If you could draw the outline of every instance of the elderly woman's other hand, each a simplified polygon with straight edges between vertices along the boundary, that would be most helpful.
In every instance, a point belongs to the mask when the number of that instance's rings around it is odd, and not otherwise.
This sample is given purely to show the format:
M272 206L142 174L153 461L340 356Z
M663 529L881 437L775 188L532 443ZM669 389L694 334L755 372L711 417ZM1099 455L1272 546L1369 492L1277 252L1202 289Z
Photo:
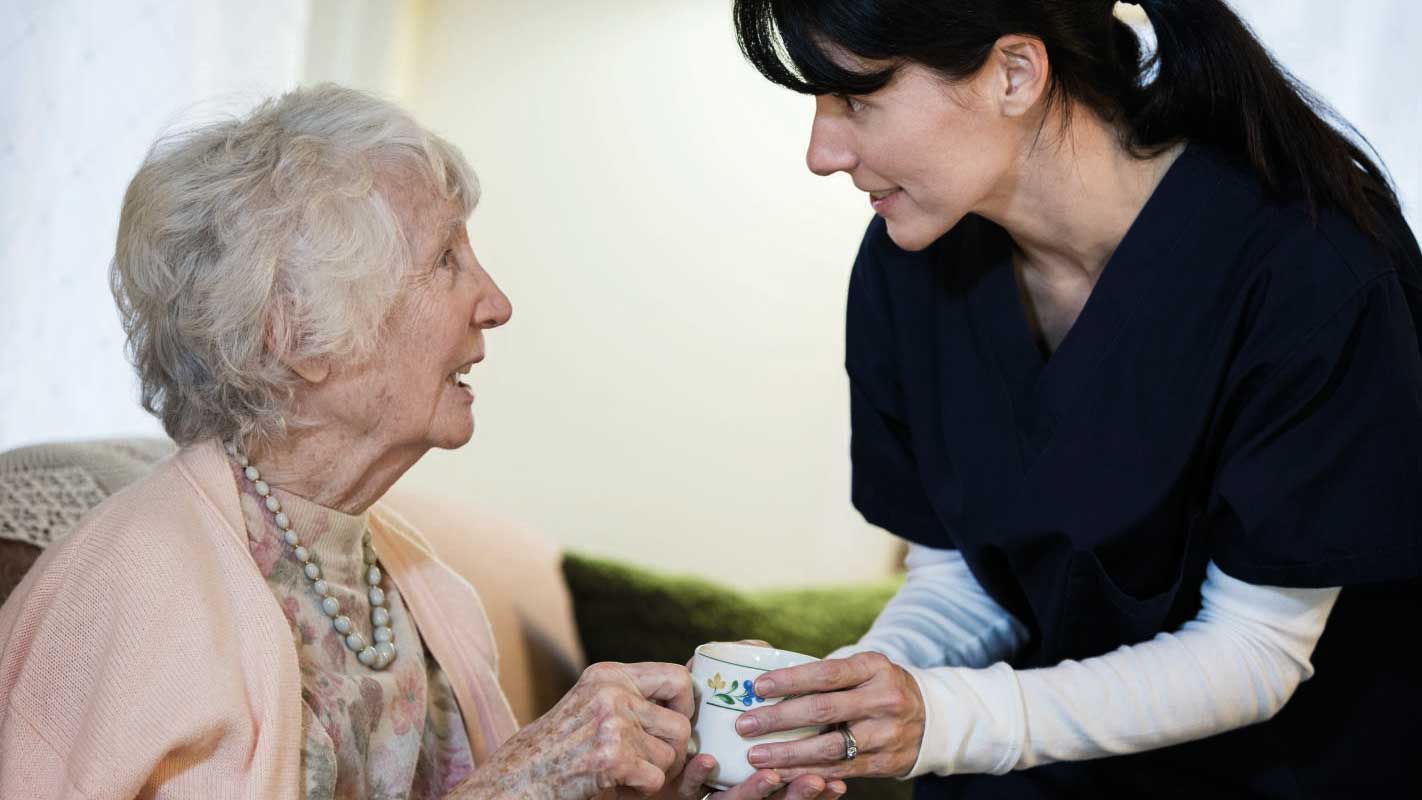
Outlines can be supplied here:
M669 776L680 773L686 757L693 701L689 672L676 665L653 663L628 664L600 663L587 667L576 685L546 714L522 729L450 797L457 798L532 797L554 800L585 800L608 790L611 797L648 797L661 791Z
M744 782L726 791L707 793L705 784L716 765L716 759L708 754L701 754L690 760L676 783L675 799L680 800L761 800L836 800L848 791L843 781L824 779L816 775L802 775L785 784L785 779L775 770L760 769ZM671 797L670 793L664 792L664 796Z

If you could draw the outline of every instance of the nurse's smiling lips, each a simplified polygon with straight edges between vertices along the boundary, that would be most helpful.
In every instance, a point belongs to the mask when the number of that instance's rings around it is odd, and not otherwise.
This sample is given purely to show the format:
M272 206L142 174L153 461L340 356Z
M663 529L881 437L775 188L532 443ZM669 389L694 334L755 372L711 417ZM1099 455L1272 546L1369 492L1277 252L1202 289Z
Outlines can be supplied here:
M884 190L869 191L871 205L876 213L883 215L892 207L901 194L902 190L897 188Z

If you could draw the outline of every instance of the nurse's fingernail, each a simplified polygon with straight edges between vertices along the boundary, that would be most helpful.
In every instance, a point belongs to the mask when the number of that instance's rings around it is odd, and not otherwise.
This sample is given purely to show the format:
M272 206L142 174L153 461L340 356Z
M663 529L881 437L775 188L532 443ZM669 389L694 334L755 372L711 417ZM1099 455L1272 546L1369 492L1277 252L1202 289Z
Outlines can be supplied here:
M760 724L759 720L748 715L743 715L736 723L737 731L742 735L750 735L756 733L760 728Z
M773 680L763 678L755 682L755 689L756 693L763 697L770 697L775 690L775 685Z
M747 752L748 760L751 764L758 766L768 760L768 753L767 749L760 747L756 747Z

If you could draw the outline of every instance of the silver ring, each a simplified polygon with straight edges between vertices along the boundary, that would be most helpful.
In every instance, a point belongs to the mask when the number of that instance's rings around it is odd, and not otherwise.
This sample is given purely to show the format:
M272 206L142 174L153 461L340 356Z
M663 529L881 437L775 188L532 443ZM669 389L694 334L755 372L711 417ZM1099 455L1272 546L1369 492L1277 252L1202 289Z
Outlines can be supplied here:
M858 750L857 743L850 729L848 724L843 724L840 729L844 742L844 754L843 759L850 762L856 758Z
M700 799L703 800L709 800L715 792L708 792Z

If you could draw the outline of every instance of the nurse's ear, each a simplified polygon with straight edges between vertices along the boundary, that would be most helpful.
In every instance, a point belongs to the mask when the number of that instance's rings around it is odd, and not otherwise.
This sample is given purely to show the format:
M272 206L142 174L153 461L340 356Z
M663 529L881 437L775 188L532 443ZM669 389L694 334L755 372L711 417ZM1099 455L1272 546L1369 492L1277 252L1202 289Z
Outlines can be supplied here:
M1019 35L1008 35L1000 38L995 44L988 65L992 71L992 99L1005 117L1021 117L1030 113L1047 92L1049 76L1049 63L1045 47L1040 39Z

